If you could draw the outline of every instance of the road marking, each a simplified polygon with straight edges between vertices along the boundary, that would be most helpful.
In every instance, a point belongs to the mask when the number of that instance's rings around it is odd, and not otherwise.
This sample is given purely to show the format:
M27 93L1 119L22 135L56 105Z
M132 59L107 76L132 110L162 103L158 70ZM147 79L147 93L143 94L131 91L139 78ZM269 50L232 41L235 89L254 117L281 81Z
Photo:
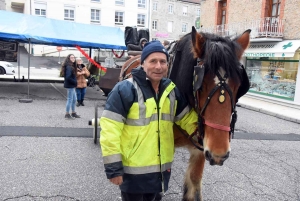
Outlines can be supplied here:
M51 86L58 92L66 99L68 98L57 88L54 84L50 83Z

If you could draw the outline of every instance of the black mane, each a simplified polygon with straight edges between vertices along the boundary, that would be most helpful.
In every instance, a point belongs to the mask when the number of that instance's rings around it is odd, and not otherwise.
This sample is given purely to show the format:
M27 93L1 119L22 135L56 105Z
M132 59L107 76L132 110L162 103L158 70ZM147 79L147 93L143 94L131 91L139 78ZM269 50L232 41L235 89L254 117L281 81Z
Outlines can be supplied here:
M228 77L237 82L241 80L239 60L236 53L240 51L240 45L236 42L236 38L232 40L228 37L221 37L213 34L207 33L199 33L205 38L205 42L201 48L201 54L200 59L204 61L205 73L210 73L214 76L221 66L225 71ZM193 77L194 67L197 63L197 58L194 58L192 47L192 41L191 32L182 37L178 42L177 46L177 50L171 73L169 77L176 85L182 93L189 97L193 96Z

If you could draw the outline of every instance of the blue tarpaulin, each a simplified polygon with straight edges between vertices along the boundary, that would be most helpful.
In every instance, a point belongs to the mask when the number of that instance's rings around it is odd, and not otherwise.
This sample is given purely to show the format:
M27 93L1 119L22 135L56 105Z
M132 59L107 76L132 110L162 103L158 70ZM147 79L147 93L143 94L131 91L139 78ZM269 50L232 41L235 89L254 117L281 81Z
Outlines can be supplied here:
M28 43L29 41L34 44L40 44L56 46L74 47L77 45L84 48L120 49L126 50L124 39L124 33L120 28L96 25L77 23L69 21L51 19L47 18L0 10L0 40Z

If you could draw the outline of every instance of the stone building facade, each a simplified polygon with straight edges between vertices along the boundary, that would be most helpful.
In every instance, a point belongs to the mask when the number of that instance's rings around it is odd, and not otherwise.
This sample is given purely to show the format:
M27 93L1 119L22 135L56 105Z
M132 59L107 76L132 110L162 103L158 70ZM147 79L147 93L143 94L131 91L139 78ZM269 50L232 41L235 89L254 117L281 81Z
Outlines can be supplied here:
M149 27L150 33L150 38L153 39L162 41L165 40L171 41L179 39L182 36L191 31L192 26L194 26L198 16L200 18L200 0L191 0L187 1L173 0L153 0L151 10L151 27Z
M227 6L226 10L227 14L226 19L226 24L230 25L235 24L241 24L243 29L251 28L251 23L256 20L267 17L267 13L270 12L270 3L272 3L272 0L249 0L245 1L235 0L227 0L226 2ZM280 10L279 18L283 20L283 39L300 39L300 20L297 16L300 8L300 0L281 0ZM201 3L201 13L200 11L201 25L204 30L208 28L214 27L218 25L218 18L220 18L221 12L218 12L218 8L222 5L223 1L219 0L202 0ZM242 33L242 29L241 28L238 33Z
M0 10L5 10L5 0L0 0Z
M300 20L298 17L298 12L300 8L300 0L205 0L201 0L201 31L206 32L211 32L223 36L237 36L246 30L251 28L251 33L250 46L245 52L241 61L245 65L247 73L251 83L250 93L257 95L261 95L267 98L274 98L280 100L286 100L300 104L300 33Z

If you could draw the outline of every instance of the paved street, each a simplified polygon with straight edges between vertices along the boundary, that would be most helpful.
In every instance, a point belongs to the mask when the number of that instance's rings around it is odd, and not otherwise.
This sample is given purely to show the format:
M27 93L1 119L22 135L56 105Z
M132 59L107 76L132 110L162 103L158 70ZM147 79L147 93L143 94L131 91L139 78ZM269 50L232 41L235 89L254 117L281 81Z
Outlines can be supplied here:
M105 177L99 144L95 145L92 139L92 130L87 121L94 117L95 103L100 106L98 110L100 115L103 109L105 98L97 87L87 89L86 106L76 108L82 118L70 121L63 119L66 99L65 98L66 92L61 83L30 83L30 98L34 99L32 103L19 103L20 99L27 98L27 83L17 82L0 82L0 162L0 200L11 201L66 201L121 200L118 188L110 184ZM241 200L249 201L256 200L266 201L275 200L300 201L300 195L300 124L295 123L257 112L238 107L238 121L236 125L236 138L231 141L232 151L229 158L222 167L206 164L203 181L203 192L204 200L216 201ZM171 181L170 189L162 200L167 201L179 201L182 194L182 183L189 156L186 150L177 148Z

